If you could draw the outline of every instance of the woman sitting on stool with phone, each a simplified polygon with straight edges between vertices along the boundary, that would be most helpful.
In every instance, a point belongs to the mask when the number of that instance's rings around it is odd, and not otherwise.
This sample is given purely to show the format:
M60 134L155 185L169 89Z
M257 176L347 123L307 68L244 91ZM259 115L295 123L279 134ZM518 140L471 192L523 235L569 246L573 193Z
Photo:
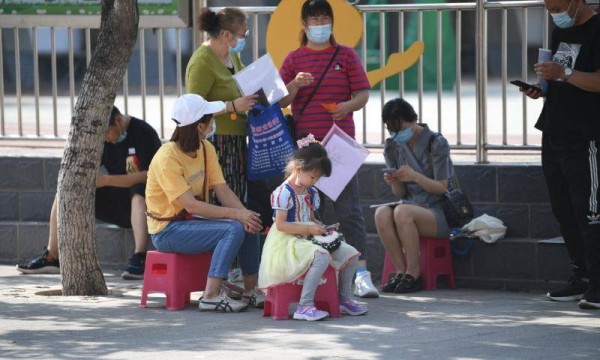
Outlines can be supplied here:
M443 211L442 196L447 190L452 171L452 165L449 155L449 146L445 137L431 131L426 124L417 123L418 116L411 105L400 97L385 103L382 112L382 119L390 134L384 145L384 156L387 166L383 174L385 182L390 185L394 194L408 202L402 204L378 207L375 213L375 221L378 233L383 244L397 270L397 274L381 287L383 292L407 293L423 290L423 283L419 261L419 245L420 237L447 237L451 233Z

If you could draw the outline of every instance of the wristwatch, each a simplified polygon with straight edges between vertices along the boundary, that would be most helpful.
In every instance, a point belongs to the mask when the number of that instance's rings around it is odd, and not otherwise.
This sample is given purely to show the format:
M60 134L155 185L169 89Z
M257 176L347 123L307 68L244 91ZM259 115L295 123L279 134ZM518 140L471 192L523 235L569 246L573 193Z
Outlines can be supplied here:
M571 68L567 67L565 67L564 70L564 80L568 80L568 78L572 75L573 71Z

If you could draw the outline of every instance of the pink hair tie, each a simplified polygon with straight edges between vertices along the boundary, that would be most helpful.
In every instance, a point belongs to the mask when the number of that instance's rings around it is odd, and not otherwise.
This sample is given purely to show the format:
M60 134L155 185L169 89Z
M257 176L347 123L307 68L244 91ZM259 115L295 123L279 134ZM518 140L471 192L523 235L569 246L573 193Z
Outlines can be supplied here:
M299 140L297 140L297 144L299 149L309 146L312 143L318 143L320 142L316 140L313 134L308 134L307 136Z

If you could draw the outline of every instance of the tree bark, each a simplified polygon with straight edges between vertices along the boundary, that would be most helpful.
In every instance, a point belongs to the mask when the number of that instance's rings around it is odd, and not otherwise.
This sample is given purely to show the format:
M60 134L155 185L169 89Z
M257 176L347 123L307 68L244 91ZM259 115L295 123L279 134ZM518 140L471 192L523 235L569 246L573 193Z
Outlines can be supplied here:
M96 243L95 218L95 193L97 172L100 163L108 120L116 95L116 91L121 83L136 40L139 18L137 0L102 0L101 23L97 44L84 77L72 119L68 138L61 163L58 179L58 233L59 253L63 295L107 295L107 287L99 265Z

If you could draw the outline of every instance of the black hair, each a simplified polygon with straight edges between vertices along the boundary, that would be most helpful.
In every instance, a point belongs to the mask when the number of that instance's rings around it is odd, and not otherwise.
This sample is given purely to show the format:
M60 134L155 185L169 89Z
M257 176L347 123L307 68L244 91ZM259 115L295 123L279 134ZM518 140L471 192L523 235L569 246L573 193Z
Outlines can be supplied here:
M198 150L200 146L200 140L197 127L198 127L199 123L209 124L213 118L213 114L205 114L202 118L191 124L181 127L176 127L171 137L170 141L176 142L180 149L184 152L192 152Z
M382 113L382 120L384 124L389 125L387 127L397 131L403 126L401 125L405 122L413 123L419 118L413 107L408 102L401 98L396 98L389 101L383 106Z
M199 18L199 29L208 33L210 37L214 38L220 35L221 31L226 30L234 33L238 32L246 21L247 17L244 11L237 8L223 8L217 13L208 8L203 8L200 13Z
M327 0L306 0L303 5L301 11L301 19L305 24L310 16L318 16L323 15L331 17L333 23L334 16L332 7ZM306 33L302 30L301 37L301 44L306 46L308 39Z
M114 126L116 123L116 117L122 114L116 106L113 106L109 119L109 126Z
M286 167L285 172L287 176L291 175L297 167L304 171L312 171L317 170L323 176L330 177L332 170L332 165L331 161L328 157L326 149L318 142L314 142L297 150L296 150L294 154Z

